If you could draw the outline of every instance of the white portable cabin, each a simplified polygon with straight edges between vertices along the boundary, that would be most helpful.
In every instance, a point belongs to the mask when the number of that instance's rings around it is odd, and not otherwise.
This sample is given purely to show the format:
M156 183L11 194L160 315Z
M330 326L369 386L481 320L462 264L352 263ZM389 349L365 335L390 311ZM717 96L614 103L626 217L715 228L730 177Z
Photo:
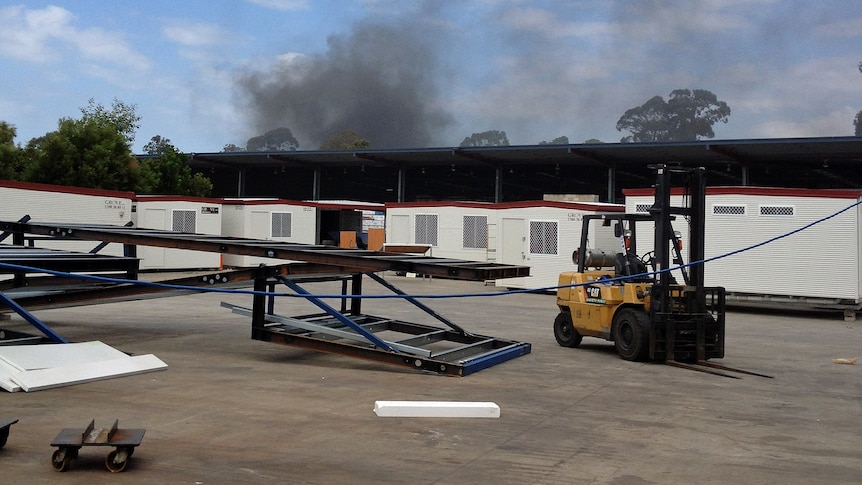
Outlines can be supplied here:
M431 246L429 256L530 266L530 276L497 280L495 284L502 287L528 289L550 288L558 285L559 272L574 268L571 255L579 245L583 215L604 212L622 212L625 206L614 204L555 201L528 201L508 203L488 204L473 202L423 202L386 204L386 234L387 244L427 244ZM613 247L614 241L591 241L592 247Z
M32 183L27 183L2 180L0 186L0 219L8 221L16 221L28 214L32 223L67 223L123 226L131 221L133 193ZM87 241L42 239L32 242L35 247L81 252L90 252L99 242ZM111 243L98 252L102 254L114 256L123 256L123 244ZM11 237L3 243L12 244Z
M133 204L133 223L139 228L212 235L221 235L222 226L222 201L218 199L178 196L138 195ZM221 267L221 254L210 252L148 246L138 246L137 255L141 260L140 269L145 270L174 270L217 269Z
M530 276L497 280L495 286L522 289L534 289L551 288L558 285L560 272L576 270L572 255L580 245L583 215L607 212L624 212L624 205L592 202L540 201L529 201L504 204L498 204L496 250L499 263L507 264L526 265L530 267ZM610 237L603 239L597 236L588 242L590 248L612 250L619 246L619 241ZM590 233L595 235L608 234L591 228ZM591 224L602 224L597 220Z
M226 236L302 244L337 245L341 231L367 232L368 227L375 227L382 216L383 204L346 201L297 201L278 199L223 199L224 209L222 220L222 235ZM225 254L224 265L231 267L253 267L262 264L278 264L277 260L261 257Z
M707 285L725 287L730 302L755 306L795 305L800 307L843 309L850 319L862 305L862 206L844 210L862 200L862 191L747 187L708 187L706 198L705 233L705 255L707 260L754 246L760 246L708 262L705 267L705 281ZM631 210L653 202L652 190L626 192L626 206ZM674 192L674 203L678 203L680 195Z
M411 202L407 203L386 203L386 244L426 245L430 248L425 254L429 256L474 261L494 261L496 248L494 241L496 237L496 212L494 204L475 202Z

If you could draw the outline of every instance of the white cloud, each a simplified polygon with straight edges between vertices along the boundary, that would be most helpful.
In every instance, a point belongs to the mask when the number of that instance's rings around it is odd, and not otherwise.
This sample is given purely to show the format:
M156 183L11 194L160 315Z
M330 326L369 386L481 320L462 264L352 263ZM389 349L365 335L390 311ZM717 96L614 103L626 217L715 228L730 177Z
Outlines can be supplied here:
M0 55L32 62L46 62L55 58L56 54L53 48L49 45L49 41L68 30L68 25L74 18L70 12L59 7L51 6L41 10L27 10L22 6L0 8L0 23L3 27L0 31Z
M187 22L173 21L163 27L162 32L167 39L178 44L189 47L198 47L217 46L229 43L233 36L230 32L219 26L210 23L202 22Z
M84 60L131 68L139 72L148 69L151 65L149 60L130 46L123 38L122 34L98 29L79 29L74 26L75 16L69 11L60 7L50 6L43 9L28 10L21 6L0 8L0 24L3 28L0 32L0 55L31 62L42 63L68 57L67 48L72 47Z
M516 29L534 32L550 37L571 37L588 38L594 41L596 36L616 35L620 33L619 26L612 23L594 21L584 22L564 21L555 13L549 10L534 8L520 8L506 11L502 18L503 23Z
M308 0L246 0L250 3L258 5L267 8L285 11L304 10L309 8L309 4Z
M853 120L858 111L850 107L846 107L812 118L804 118L797 120L783 120L769 121L755 125L752 129L752 134L757 138L815 137L842 136L852 136L854 132Z
M818 26L815 30L816 33L822 34L830 36L850 38L858 37L862 36L862 17L856 17L854 18L848 18Z

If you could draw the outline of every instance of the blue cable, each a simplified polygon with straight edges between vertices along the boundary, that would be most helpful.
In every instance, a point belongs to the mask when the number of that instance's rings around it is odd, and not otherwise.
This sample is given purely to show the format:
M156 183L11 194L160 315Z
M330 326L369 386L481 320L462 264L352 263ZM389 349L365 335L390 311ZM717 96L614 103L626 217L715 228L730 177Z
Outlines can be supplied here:
M0 268L74 278L120 284L126 284L196 292L204 292L281 297L329 299L434 299L496 297L517 294L544 293L564 288L573 288L596 284L597 282L546 287L533 289L508 290L504 292L425 295L409 295L393 294L371 295L313 294L300 294L234 289L215 288L167 284L163 283L79 274L74 274L14 264L0 263ZM758 248L798 233L833 218L862 204L860 200L841 210L786 233L749 246L720 255L653 272L647 272L634 275L602 279L602 284L644 277L649 277L725 258Z

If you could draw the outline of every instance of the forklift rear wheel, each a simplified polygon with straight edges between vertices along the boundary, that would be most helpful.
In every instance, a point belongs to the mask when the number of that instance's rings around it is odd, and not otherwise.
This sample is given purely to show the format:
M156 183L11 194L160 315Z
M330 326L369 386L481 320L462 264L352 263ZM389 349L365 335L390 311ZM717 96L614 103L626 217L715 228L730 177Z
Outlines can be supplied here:
M573 326L570 312L560 312L554 322L554 333L556 340L560 346L569 347L578 347L582 341L582 337Z
M625 360L636 361L645 359L648 353L649 347L648 343L649 339L649 318L645 312L630 308L623 308L618 311L614 318L613 326L614 328L613 334L615 347L619 355Z

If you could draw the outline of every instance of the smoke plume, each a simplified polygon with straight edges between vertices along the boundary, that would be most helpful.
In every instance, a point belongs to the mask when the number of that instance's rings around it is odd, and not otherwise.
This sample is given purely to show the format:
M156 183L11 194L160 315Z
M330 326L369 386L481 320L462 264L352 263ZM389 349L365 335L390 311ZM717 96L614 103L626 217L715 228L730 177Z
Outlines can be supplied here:
M326 53L318 56L288 55L268 70L242 73L238 79L238 85L251 113L251 118L259 134L281 126L289 128L300 141L300 149L315 149L330 136L351 129L370 142L372 148L405 148L434 146L438 141L437 137L452 121L452 117L438 109L436 79L439 75L438 62L433 51L415 31L361 21L347 36L330 36Z

